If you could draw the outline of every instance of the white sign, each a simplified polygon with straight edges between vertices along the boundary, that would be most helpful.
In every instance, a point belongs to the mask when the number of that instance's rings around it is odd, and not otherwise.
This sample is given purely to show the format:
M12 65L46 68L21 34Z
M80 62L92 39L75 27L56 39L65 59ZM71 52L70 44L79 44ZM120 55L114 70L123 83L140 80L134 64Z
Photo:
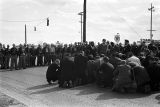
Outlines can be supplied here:
M115 35L114 39L116 43L117 41L117 44L120 40L120 36L118 32L117 35Z

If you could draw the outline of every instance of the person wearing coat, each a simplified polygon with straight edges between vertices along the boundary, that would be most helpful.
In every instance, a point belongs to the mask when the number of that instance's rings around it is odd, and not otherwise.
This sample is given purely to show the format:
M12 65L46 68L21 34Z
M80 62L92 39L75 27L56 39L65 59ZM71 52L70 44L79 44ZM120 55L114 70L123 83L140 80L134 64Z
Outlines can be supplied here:
M126 64L126 61L124 60L120 62L122 63L121 64L117 66L117 67L113 73L114 77L114 84L112 90L114 91L125 92L126 86L128 87L132 82L131 75L131 66Z
M114 53L113 55L112 53L111 59L110 57L109 62L114 66L115 70L116 68L121 62L123 60L118 57L119 56L118 53Z
M75 71L74 73L75 69L75 66L74 61L70 54L66 54L62 60L60 64L60 76L59 83L59 87L65 88L70 87L68 88L73 87L73 83L75 80Z
M143 66L137 66L133 67L133 69L134 75L132 75L136 77L135 78L137 85L137 91L140 92L147 93L151 91L150 84L149 85L150 81L150 78L146 70Z
M75 65L76 78L78 82L79 85L82 85L87 83L87 79L86 74L85 72L87 68L87 63L88 59L85 55L84 57L84 52L81 52L80 54L76 56L74 61Z
M60 67L60 60L58 59L56 59L55 62L48 66L48 68L46 74L46 78L48 83L51 84L51 83L56 81L57 80L58 80L59 73Z
M100 67L98 74L99 75L98 78L99 76L98 81L98 85L100 85L100 87L112 86L113 84L113 76L114 66L110 63L109 62L109 58L108 57L104 57L103 60L104 62Z
M130 52L128 53L129 59L128 57L127 62L132 62L136 63L140 66L141 66L141 62L139 58L132 54L134 53Z

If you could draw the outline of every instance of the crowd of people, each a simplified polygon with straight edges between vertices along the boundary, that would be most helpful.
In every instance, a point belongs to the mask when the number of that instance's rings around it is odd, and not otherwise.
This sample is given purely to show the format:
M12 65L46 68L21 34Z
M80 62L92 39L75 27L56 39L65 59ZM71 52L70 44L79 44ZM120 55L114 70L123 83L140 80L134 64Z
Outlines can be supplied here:
M102 43L95 44L94 42L84 43L67 44L63 45L45 44L43 46L39 45L36 47L33 45L19 45L18 47L14 45L10 49L8 44L6 49L5 45L0 44L0 65L1 69L8 69L12 70L24 69L28 67L40 66L44 66L49 65L46 73L47 83L51 84L57 80L58 80L59 87L68 88L95 82L99 87L111 87L113 91L126 92L131 90L135 90L141 92L149 92L152 90L160 90L160 44L153 41L152 40L150 44L146 44L144 41L139 45L135 42L132 44L129 43L129 40L125 40L124 46L120 43L116 44L113 42L105 41L107 40L103 38Z

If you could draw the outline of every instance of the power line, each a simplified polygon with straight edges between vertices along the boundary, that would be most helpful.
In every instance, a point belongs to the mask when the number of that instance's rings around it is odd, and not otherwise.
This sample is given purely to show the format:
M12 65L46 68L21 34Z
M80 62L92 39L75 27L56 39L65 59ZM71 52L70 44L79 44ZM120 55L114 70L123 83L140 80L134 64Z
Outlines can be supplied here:
M3 22L36 22L41 21L46 19L47 17L46 18L34 20L3 20L1 19L0 21Z

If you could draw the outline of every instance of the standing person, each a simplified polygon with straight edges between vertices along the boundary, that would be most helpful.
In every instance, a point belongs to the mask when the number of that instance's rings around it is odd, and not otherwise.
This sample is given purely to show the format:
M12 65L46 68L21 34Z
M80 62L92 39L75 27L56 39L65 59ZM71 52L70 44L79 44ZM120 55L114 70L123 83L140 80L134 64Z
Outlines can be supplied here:
M131 50L134 55L138 56L138 47L135 41L134 43L133 41L133 45L131 45Z
M2 69L3 63L3 55L2 44L0 42L0 69Z
M18 68L17 63L17 56L18 52L16 47L14 43L12 46L13 46L10 51L11 55L11 65L10 70L13 70L14 67L17 71Z
M52 44L51 43L50 52L50 63L51 61L54 62L56 58L56 53L55 55L56 50L55 46Z
M31 56L31 60L30 61L31 67L34 67L35 66L36 54L36 50L33 44L30 49Z
M30 49L29 45L27 43L27 47L25 44L26 49L25 47L26 57L26 66L29 67L30 67L31 64L30 63L31 56Z
M23 69L21 68L26 69L26 56L25 47L20 44L18 52L19 56L19 69ZM27 58L28 58L28 57L27 56Z
M128 55L129 52L131 52L131 47L129 43L129 40L125 40L124 51L123 53L127 55Z
M37 59L37 66L42 66L43 65L43 61L42 48L39 44L38 47L36 51Z
M106 44L106 39L102 39L102 43L98 46L98 51L99 55L102 54L106 55L109 48L109 46L110 45Z
M5 46L4 43L1 49L2 57L2 61L1 68L4 69L5 69Z
M9 69L9 64L10 56L10 52L9 45L7 45L7 48L5 50L5 69Z

